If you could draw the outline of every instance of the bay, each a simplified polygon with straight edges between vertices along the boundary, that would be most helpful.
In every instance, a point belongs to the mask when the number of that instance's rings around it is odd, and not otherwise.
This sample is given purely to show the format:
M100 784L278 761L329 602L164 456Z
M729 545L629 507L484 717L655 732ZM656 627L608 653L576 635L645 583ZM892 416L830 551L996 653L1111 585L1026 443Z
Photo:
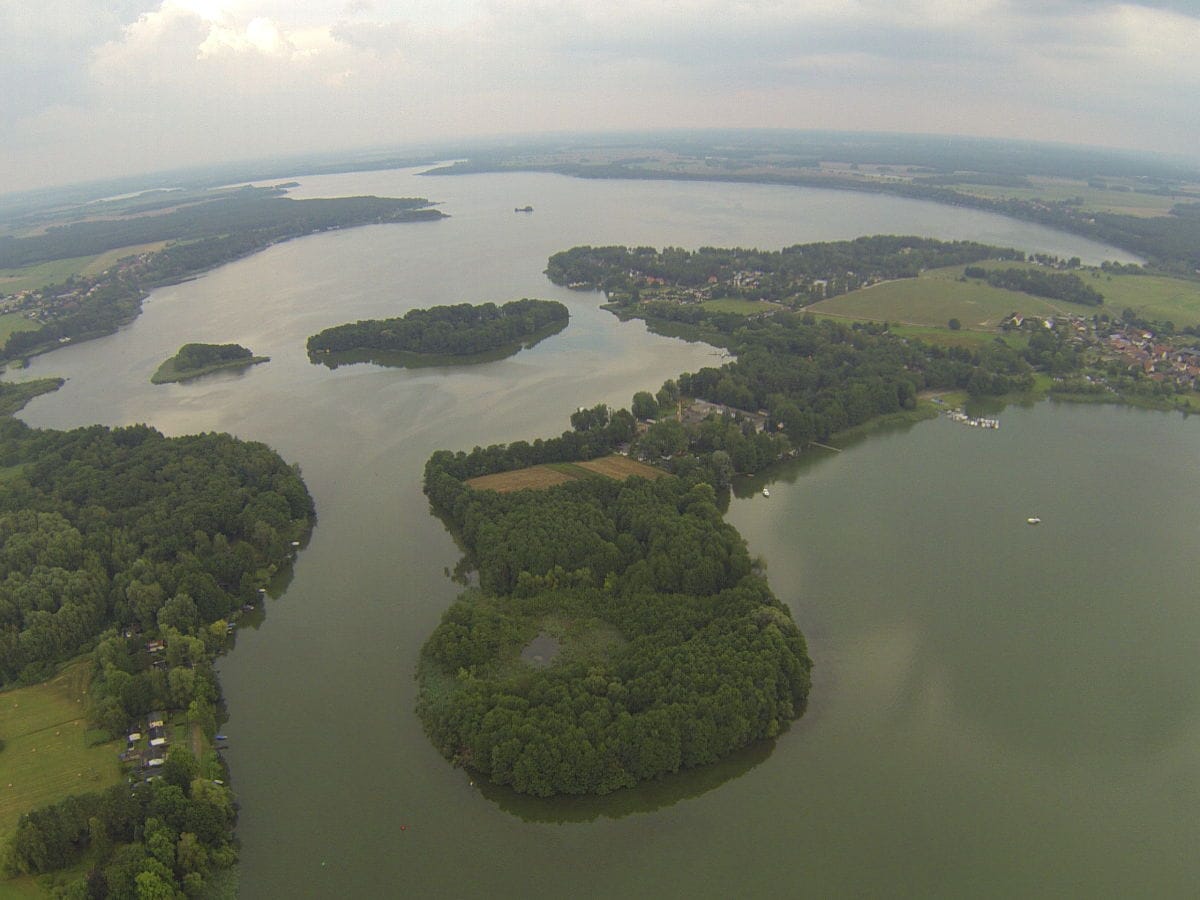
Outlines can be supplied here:
M403 171L304 178L293 196L428 195L451 217L436 223L360 228L294 240L152 295L141 317L116 335L37 358L25 376L67 375L68 385L28 406L25 421L54 427L146 421L171 434L217 429L269 443L301 466L318 505L318 526L256 628L243 629L219 668L229 707L230 760L241 807L243 897L501 896L742 896L782 894L890 896L1182 894L1200 875L1192 850L1200 836L1198 609L1192 581L1199 446L1194 419L1127 409L1043 405L1004 410L1001 430L983 432L940 420L873 436L839 454L809 456L771 475L771 499L745 484L729 512L808 636L817 668L811 711L785 736L715 767L598 800L533 801L476 784L433 752L414 714L416 654L458 589L448 576L461 556L420 493L421 468L430 451L557 434L579 404L620 404L682 371L720 363L715 350L649 334L598 309L599 296L556 289L540 274L550 253L580 243L772 246L885 232L980 240L1093 261L1131 257L1066 234L978 212L888 197L750 185L578 181L541 173L430 178ZM406 370L354 365L331 371L306 360L304 339L326 326L437 303L503 301L523 295L563 300L573 313L569 329L516 356L480 366ZM186 385L150 386L156 365L188 341L239 342L272 362Z

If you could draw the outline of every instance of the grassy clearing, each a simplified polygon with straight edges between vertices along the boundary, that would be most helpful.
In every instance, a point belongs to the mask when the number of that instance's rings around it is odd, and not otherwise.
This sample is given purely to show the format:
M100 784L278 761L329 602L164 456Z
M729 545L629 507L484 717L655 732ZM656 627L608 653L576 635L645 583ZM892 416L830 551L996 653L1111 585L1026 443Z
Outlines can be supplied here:
M748 316L777 311L785 308L767 301L758 301L735 298L722 298L720 299L708 300L701 303L702 308L714 312L735 314Z
M595 616L579 615L563 610L549 613L526 620L531 638L519 648L512 648L516 653L502 654L497 673L500 678L528 676L534 664L522 656L526 648L538 638L550 638L557 642L557 652L549 659L550 664L579 663L590 666L603 664L612 658L613 654L629 642L618 628Z
M87 727L83 714L83 703L91 673L91 662L85 658L70 665L52 679L41 684L0 693L0 708L3 712L0 737L6 742L0 754L0 845L6 843L15 829L20 816L32 809L52 803L71 795L98 791L120 781L121 773L117 759L119 741L91 747L86 746Z
M492 474L469 479L464 483L473 488L483 490L492 490L502 493L526 489L540 490L569 481L598 475L620 481L635 475L651 479L667 474L651 466L617 455L613 455L585 462L544 464L524 469Z
M22 313L9 313L0 315L0 347L5 343L10 335L16 332L34 330L40 327L37 322L27 319Z

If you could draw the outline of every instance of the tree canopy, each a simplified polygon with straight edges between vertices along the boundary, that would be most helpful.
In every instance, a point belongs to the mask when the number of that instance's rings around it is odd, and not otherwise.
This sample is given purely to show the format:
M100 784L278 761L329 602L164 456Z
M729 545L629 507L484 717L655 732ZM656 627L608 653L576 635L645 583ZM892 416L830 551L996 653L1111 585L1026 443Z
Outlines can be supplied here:
M266 445L214 433L169 439L145 425L113 429L97 426L64 432L31 429L15 419L0 419L0 466L10 471L0 502L0 683L39 680L57 663L76 655L109 628L157 629L163 616L182 633L218 620L254 597L265 569L282 562L313 516L313 504L300 476Z
M564 326L570 317L566 306L556 301L520 299L498 306L493 303L474 305L466 303L411 310L401 317L378 320L363 320L326 329L307 340L309 353L319 353L367 350L460 356L480 354L521 343L543 335L549 329Z

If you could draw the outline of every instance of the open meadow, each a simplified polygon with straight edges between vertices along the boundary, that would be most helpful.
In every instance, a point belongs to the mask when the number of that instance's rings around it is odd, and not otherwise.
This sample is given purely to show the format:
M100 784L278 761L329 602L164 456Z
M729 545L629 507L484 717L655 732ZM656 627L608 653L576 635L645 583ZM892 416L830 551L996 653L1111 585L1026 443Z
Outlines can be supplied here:
M943 275L945 269L934 270L914 278L883 282L810 305L805 311L842 318L931 327L945 327L951 318L957 318L965 329L990 331L996 329L1004 318L1014 311L1027 315L1044 316L1060 315L1067 311L1090 315L1095 308L1055 301L994 287L978 280L957 281L963 267L954 267L954 277Z
M8 842L22 814L74 794L97 792L121 780L121 773L117 758L119 741L88 746L89 735L83 710L91 669L91 659L83 659L69 665L53 678L37 685L0 692L0 739L5 743L0 755L0 846Z
M819 315L868 321L882 321L920 327L945 327L952 317L959 320L964 330L994 331L1006 316L1016 311L1026 316L1052 316L1070 314L1088 317L1100 313L1116 316L1129 307L1146 319L1174 322L1176 326L1200 324L1200 282L1163 276L1109 274L1093 268L1076 270L1083 282L1105 296L1100 307L1048 299L992 286L978 279L961 280L962 265L925 271L915 278L883 282L810 305L807 310ZM978 264L984 268L1044 268L1036 264L992 260Z

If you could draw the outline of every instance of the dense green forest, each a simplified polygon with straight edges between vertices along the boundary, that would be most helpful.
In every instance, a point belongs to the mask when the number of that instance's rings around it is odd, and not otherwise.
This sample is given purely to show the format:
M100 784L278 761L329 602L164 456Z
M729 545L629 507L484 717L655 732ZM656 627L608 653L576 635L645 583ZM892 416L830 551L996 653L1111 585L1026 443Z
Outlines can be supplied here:
M95 670L87 694L86 716L93 725L115 738L138 726L154 710L182 710L211 742L216 731L220 690L212 659L227 646L226 617L253 601L313 522L313 503L299 474L266 445L214 433L170 439L145 426L112 429L96 426L64 432L32 429L12 417L0 420L0 674L0 685L36 683L52 674L59 663L90 651ZM117 787L103 794L72 797L22 817L6 861L19 872L44 873L87 861L89 869L77 888L77 896L172 896L182 889L195 896L210 869L228 867L237 857L231 833L237 813L222 764L214 753L197 762L185 748L175 748L160 772L162 779Z
M569 319L568 307L556 301L520 299L498 306L493 303L474 305L466 303L411 310L401 317L378 320L365 320L329 328L309 338L306 345L310 354L364 350L459 356L477 355L529 341L556 327L562 327Z
M221 344L189 343L182 346L178 352L162 364L151 378L152 383L158 384L184 380L221 369L248 366L255 363L267 361L268 357L255 357L249 349L237 344Z
M485 462L441 451L426 464L426 492L459 535L479 568L481 589L467 592L450 608L422 651L420 714L433 741L447 757L519 792L537 795L605 793L678 770L709 763L750 742L776 736L805 709L811 666L800 631L752 564L740 535L720 518L712 486L694 479L586 479L546 490L500 494L470 489L453 473ZM561 641L561 651L549 665L538 667L521 660L522 649L538 636Z
M169 439L145 426L111 429L97 426L64 432L31 429L15 419L0 419L0 470L6 473L0 510L0 684L37 681L49 674L55 665L92 646L107 628L135 628L147 633L168 625L182 634L197 632L254 597L268 570L286 559L292 542L306 530L313 513L312 502L299 475L265 445L215 433ZM153 705L149 697L108 718L114 733Z
M1088 305L1102 305L1104 296L1073 273L1058 273L1015 267L992 269L975 266L967 266L964 271L965 278L983 278L992 286L1009 290L1022 292L1037 296Z

